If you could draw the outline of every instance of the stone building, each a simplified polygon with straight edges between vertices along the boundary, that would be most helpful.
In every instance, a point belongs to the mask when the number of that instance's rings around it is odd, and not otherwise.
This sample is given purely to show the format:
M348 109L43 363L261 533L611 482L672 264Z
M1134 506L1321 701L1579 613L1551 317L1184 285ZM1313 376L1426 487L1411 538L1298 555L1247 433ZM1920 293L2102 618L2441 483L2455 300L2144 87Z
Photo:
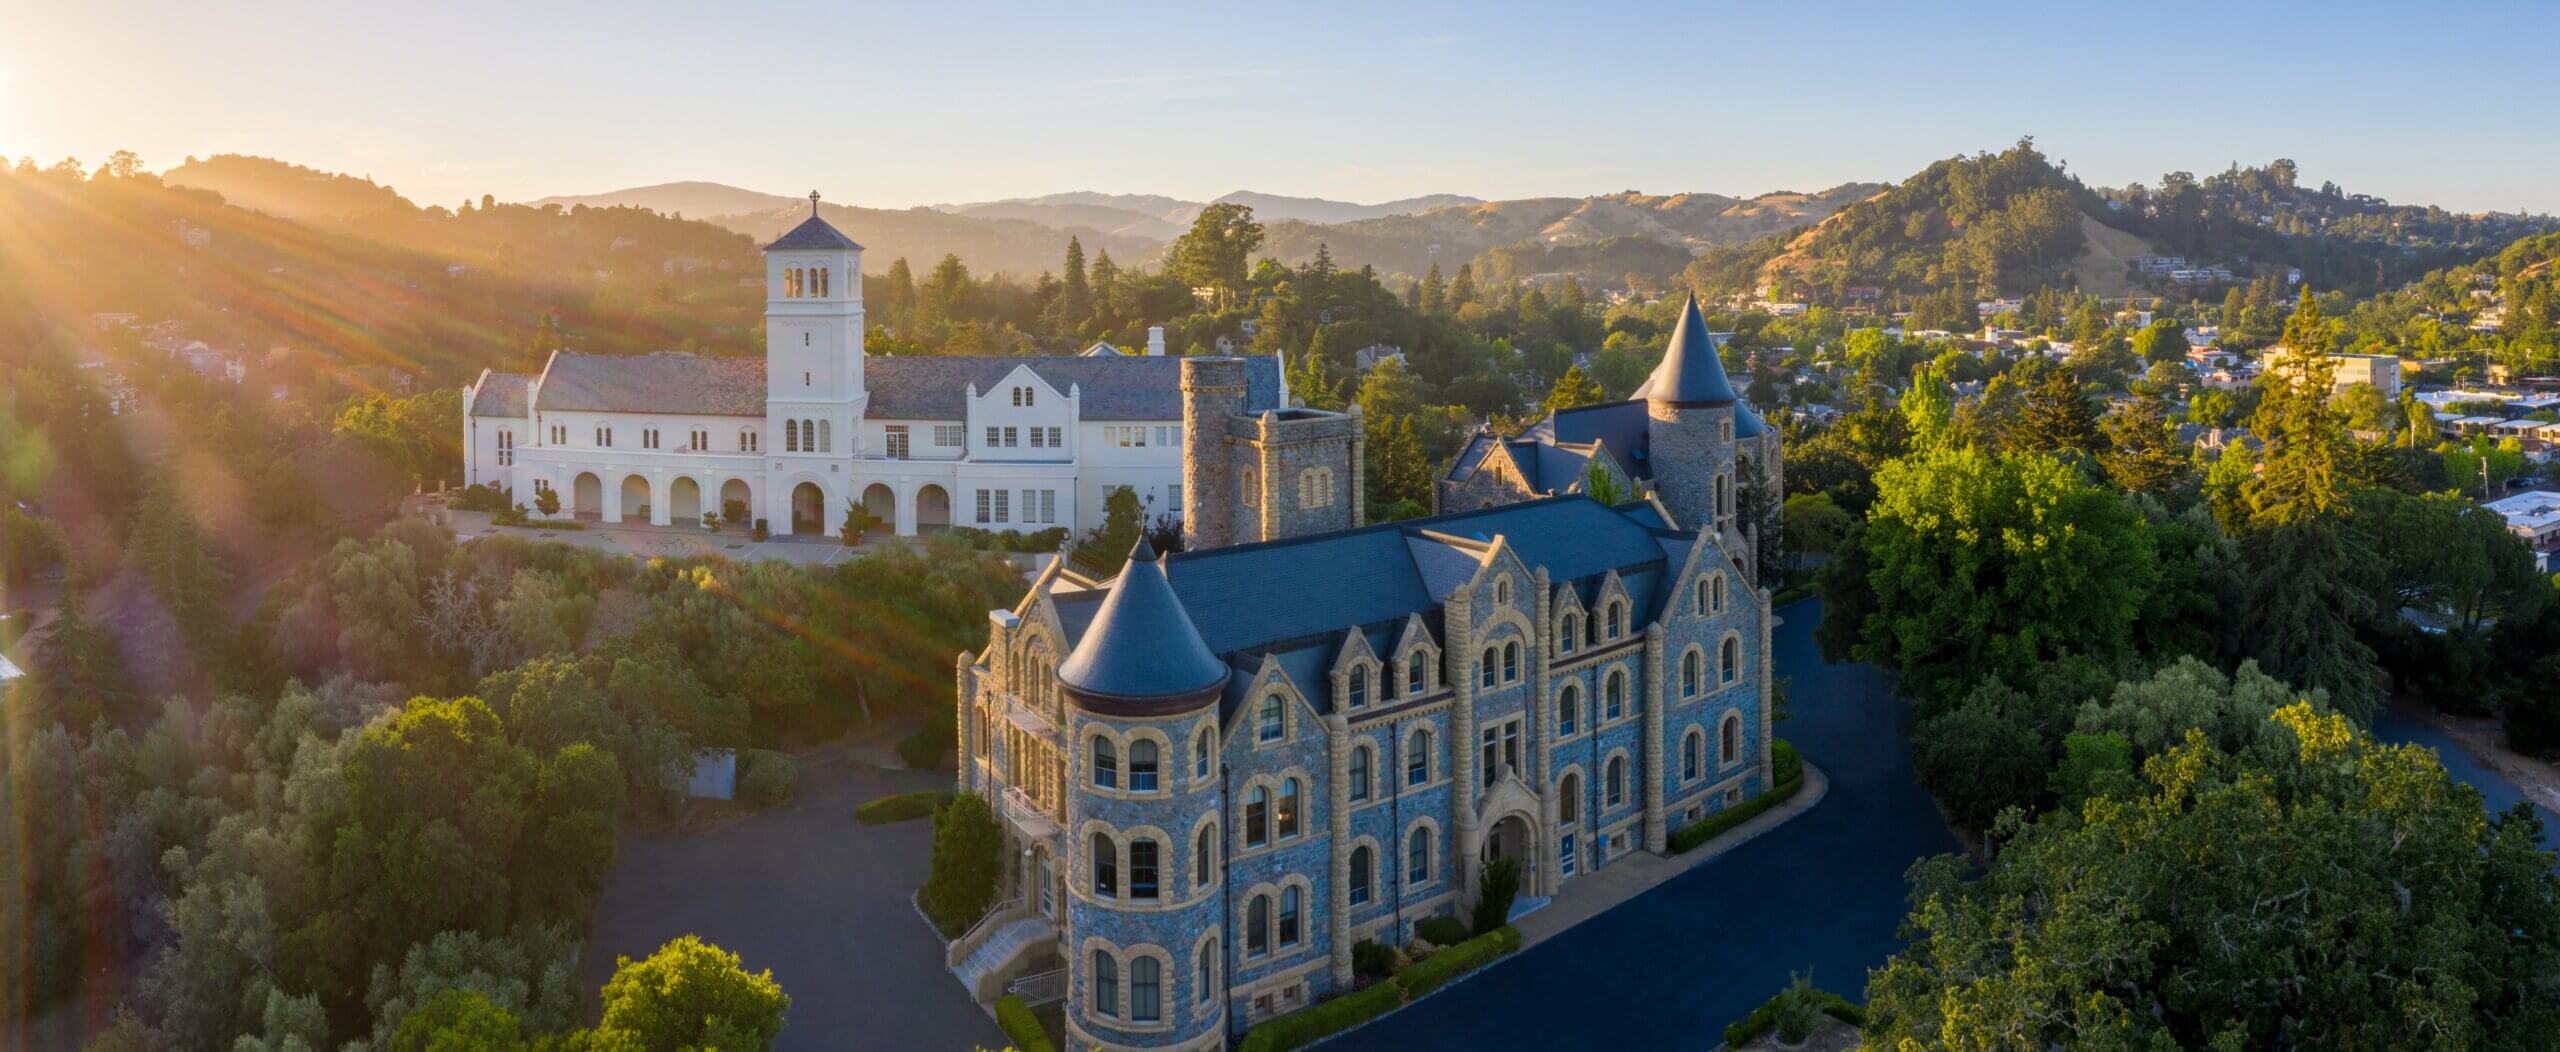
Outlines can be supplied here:
M1197 549L1266 540L1359 526L1364 521L1363 468L1365 433L1356 404L1347 415L1298 407L1252 410L1244 359L1229 357L1183 358L1182 367L1184 528L1185 548Z
M1770 783L1769 598L1750 587L1727 534L1679 528L1658 501L1609 505L1567 494L1425 518L1160 555L1141 544L1116 578L1091 580L1066 563L1050 566L1016 607L992 612L988 646L957 661L959 788L990 800L1009 841L998 907L951 947L952 967L985 1000L1027 971L1063 985L1068 1043L1076 1048L1219 1049L1249 1026L1348 988L1357 942L1405 943L1425 918L1468 913L1485 863L1509 857L1522 869L1521 911L1640 851L1662 852L1671 833L1766 791ZM1195 461L1186 476L1201 512L1231 466ZM1186 387L1218 391L1208 363Z
M1605 476L1624 497L1655 495L1679 527L1736 533L1738 550L1749 552L1736 519L1745 457L1772 493L1783 492L1781 438L1732 387L1693 295L1685 304L1660 364L1629 400L1558 411L1509 439L1484 430L1471 439L1438 482L1436 497L1442 510L1479 508L1590 489L1593 475Z

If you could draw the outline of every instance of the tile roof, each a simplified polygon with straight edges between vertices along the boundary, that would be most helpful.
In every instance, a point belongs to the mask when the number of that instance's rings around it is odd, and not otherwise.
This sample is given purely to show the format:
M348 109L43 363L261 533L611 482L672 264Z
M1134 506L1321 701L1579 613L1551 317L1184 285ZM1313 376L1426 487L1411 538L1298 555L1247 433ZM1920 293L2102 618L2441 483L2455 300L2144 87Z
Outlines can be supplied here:
M1072 651L1056 671L1061 682L1073 690L1117 698L1154 698L1193 694L1226 681L1230 670L1209 651L1166 578L1163 562L1141 536L1120 576L1100 603Z
M542 378L538 399L542 410L711 415L761 417L766 413L766 365L762 357L704 357L682 352L659 352L642 355L602 355L563 351L554 354Z
M485 370L474 388L472 401L466 413L471 416L523 419L528 415L528 390L533 377L528 374L494 372Z
M862 251L861 246L816 215L814 209L810 217L775 241L765 247L765 251L843 250Z
M879 419L961 419L965 414L966 388L973 383L982 392L992 389L1017 367L1025 366L1062 394L1071 386L1080 387L1081 417L1087 420L1180 420L1180 356L1039 356L1035 357L871 356L865 362L865 385L871 395L867 415ZM1247 413L1283 407L1280 362L1276 356L1246 356Z

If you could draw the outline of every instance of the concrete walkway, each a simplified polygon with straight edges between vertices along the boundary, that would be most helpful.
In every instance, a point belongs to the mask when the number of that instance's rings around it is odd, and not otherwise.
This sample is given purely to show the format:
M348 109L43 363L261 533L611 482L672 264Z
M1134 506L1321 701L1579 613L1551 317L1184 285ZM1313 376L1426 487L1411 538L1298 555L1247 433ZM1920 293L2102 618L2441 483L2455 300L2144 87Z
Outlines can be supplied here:
M1583 921L1622 904L1777 827L1819 803L1829 791L1829 778L1810 762L1804 766L1804 783L1795 796L1685 853L1666 856L1642 852L1572 880L1548 905L1520 919L1513 926L1522 934L1522 950L1534 947Z

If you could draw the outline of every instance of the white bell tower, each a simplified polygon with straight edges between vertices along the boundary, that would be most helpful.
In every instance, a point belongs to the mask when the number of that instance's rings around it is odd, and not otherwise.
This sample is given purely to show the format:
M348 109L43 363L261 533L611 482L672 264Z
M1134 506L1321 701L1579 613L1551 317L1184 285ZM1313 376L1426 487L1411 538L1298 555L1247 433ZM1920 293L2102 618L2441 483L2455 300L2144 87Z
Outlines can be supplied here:
M856 451L859 422L867 399L863 377L864 313L861 296L861 246L818 217L818 193L812 192L809 218L766 247L768 427L764 453L776 459L809 458L849 459Z

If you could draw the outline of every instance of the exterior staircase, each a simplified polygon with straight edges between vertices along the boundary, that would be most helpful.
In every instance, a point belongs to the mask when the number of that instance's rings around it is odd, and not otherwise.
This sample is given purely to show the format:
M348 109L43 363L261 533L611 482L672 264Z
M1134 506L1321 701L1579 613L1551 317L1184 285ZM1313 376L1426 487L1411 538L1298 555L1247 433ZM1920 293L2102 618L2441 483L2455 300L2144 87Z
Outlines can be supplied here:
M986 936L983 942L950 968L980 1003L990 1003L1003 995L1009 982L1028 962L1045 953L1054 953L1058 930L1050 919L1033 914L1005 921Z

